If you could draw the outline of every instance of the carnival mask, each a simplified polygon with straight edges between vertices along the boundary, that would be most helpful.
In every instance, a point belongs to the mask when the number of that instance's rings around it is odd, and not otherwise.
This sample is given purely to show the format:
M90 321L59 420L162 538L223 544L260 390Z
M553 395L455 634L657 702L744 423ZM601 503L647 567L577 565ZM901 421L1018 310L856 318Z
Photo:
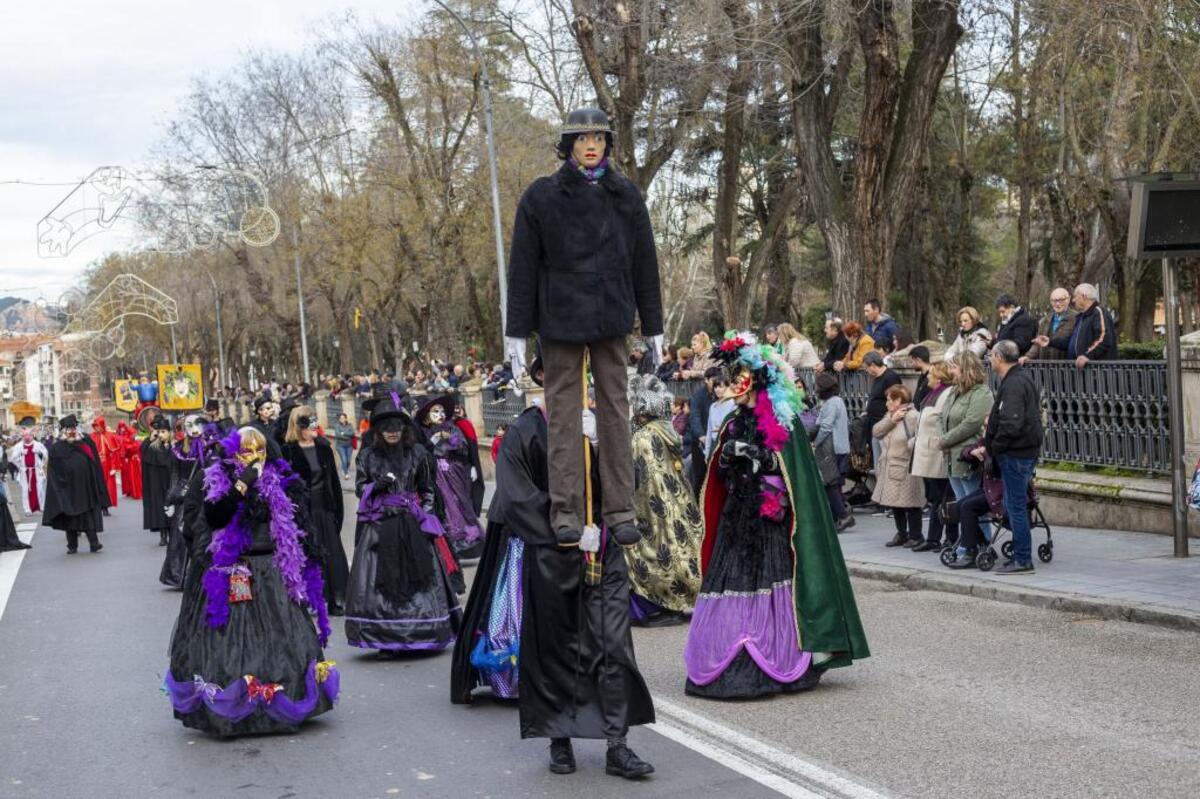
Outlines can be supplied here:
M248 466L265 461L266 452L264 447L260 446L257 440L250 440L242 444L239 449L237 456L237 460L244 466Z
M310 429L313 425L313 421L311 417L306 415L297 416L296 423L297 429L303 430Z
M438 426L444 422L446 418L444 409L440 405L436 405L431 408L428 415L428 419L431 425Z
M203 432L203 420L200 416L194 415L189 415L184 422L184 431L189 438L198 438Z
M273 421L279 416L280 410L279 404L274 402L267 402L262 405L259 410L259 416L265 421Z
M749 393L753 383L753 379L749 370L743 368L735 375L728 385L726 391L726 397L732 399L739 400Z

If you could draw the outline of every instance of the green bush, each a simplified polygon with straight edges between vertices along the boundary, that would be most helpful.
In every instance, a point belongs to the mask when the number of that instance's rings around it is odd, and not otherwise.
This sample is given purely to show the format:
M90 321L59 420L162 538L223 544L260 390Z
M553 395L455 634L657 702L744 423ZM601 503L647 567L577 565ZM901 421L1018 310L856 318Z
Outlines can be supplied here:
M1118 355L1121 360L1163 360L1164 356L1163 350L1165 346L1163 342L1135 342L1124 340L1118 343Z

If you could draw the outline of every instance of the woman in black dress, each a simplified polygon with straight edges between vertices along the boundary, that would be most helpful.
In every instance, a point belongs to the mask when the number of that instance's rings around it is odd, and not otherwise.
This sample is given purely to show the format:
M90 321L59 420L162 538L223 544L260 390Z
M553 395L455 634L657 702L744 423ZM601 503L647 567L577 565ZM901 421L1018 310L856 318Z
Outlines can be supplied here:
M322 550L322 570L325 587L325 596L331 616L343 616L349 571L347 557L341 539L341 533L344 511L342 490L332 447L326 439L317 435L315 411L307 405L294 408L290 415L283 450L283 458L308 488L308 505L309 530Z
M171 527L171 519L167 514L167 497L172 484L171 480L173 464L171 427L166 415L156 415L151 424L151 434L141 443L141 463L142 477L143 529L159 533L159 546L167 546Z
M189 570L170 648L170 664L163 683L176 717L187 727L226 737L250 734L295 732L303 722L332 708L340 689L337 669L321 653L329 631L320 567L305 529L306 487L281 460L268 460L266 438L254 428L244 427L228 436L222 456L204 469L202 511L194 523L193 567Z

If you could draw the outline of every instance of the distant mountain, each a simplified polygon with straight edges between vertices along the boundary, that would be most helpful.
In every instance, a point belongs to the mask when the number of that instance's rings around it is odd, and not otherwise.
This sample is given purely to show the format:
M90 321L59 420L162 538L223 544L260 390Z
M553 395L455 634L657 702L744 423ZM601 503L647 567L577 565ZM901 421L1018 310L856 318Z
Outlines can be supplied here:
M56 308L50 306L42 307L37 304L23 299L3 296L0 300L0 332L19 334L43 333L56 331L62 327L61 315Z

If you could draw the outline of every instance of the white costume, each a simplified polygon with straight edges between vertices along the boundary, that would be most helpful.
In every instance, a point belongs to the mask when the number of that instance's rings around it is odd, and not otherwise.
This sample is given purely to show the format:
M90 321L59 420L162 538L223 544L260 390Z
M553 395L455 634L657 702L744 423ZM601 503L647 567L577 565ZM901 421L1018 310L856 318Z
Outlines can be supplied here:
M35 439L28 443L20 441L13 445L9 452L9 461L16 467L21 488L21 498L24 512L27 516L33 512L30 506L29 495L31 480L36 486L39 507L44 510L46 493L46 463L48 455L46 447ZM34 455L34 465L31 469L26 467L26 452L28 448L32 448Z

